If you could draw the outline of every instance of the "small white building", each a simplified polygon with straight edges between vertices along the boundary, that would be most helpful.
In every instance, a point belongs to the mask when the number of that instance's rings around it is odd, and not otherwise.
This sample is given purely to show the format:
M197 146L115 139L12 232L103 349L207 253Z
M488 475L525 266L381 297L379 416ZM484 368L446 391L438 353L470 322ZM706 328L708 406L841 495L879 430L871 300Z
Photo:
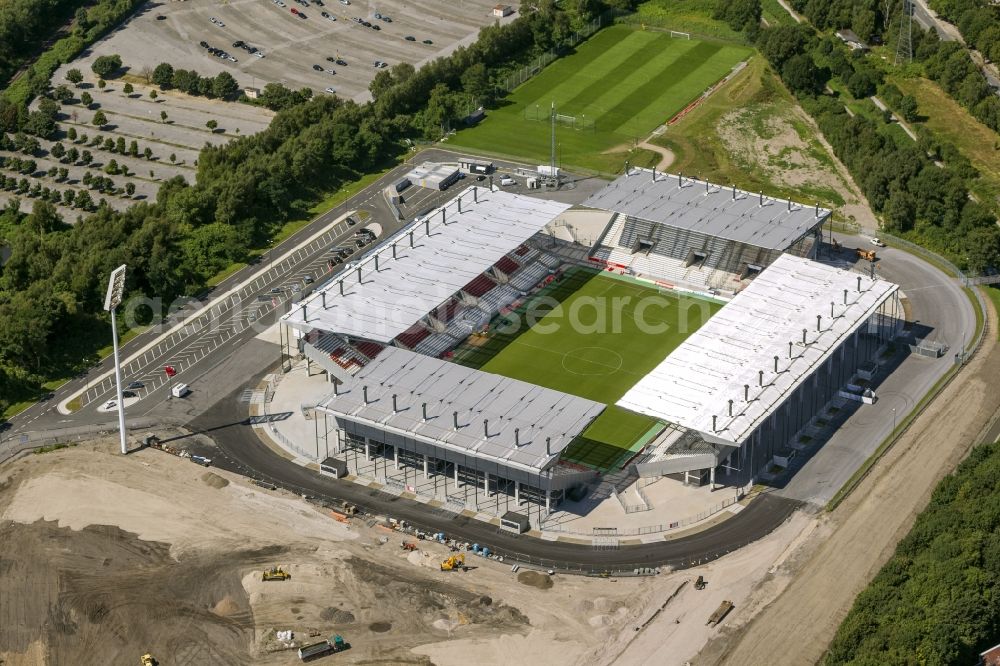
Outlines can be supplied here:
M243 90L244 95L249 99L254 100L258 99L260 92L259 88L251 87L245 87Z
M514 12L512 6L499 4L493 7L493 16L499 18L503 18L510 15Z

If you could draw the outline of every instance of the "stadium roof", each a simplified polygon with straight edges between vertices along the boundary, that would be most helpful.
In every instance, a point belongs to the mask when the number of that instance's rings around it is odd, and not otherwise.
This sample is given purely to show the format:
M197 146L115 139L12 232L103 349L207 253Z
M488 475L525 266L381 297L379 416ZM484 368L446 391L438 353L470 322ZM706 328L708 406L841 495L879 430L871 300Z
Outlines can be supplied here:
M544 469L556 460L565 447L606 408L603 404L525 382L469 368L395 347L388 347L320 405L320 409L353 420L392 430L467 454L537 471ZM426 421L422 409L426 402Z
M661 364L635 385L617 402L618 406L699 431L712 441L739 444L835 351L842 342L899 289L897 285L790 255L782 255L711 319L676 348ZM729 401L733 401L733 416L729 417ZM749 385L749 402L746 398L745 385ZM817 315L822 329L817 332ZM762 388L759 371L764 371ZM778 356L778 372L773 371ZM718 417L713 430L713 416Z
M473 186L422 219L412 222L358 261L348 264L342 272L283 317L284 322L303 330L318 329L350 335L387 343L489 268L504 255L532 236L568 208L566 204L481 188Z
M829 210L771 198L733 188L728 188L691 178L643 169L633 168L587 199L582 206L607 210L636 218L768 249L785 250L818 225L822 224L830 214Z

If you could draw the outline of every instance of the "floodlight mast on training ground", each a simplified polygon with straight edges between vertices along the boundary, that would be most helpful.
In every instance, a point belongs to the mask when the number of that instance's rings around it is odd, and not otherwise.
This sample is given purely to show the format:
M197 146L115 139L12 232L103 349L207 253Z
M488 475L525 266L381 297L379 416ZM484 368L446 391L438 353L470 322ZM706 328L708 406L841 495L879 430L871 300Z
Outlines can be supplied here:
M122 382L119 352L119 343L117 330L116 311L121 302L123 293L126 265L121 265L113 271L110 277L104 306L104 310L111 312L111 321L113 336L113 350L117 395L117 400L121 453L126 454L127 450Z

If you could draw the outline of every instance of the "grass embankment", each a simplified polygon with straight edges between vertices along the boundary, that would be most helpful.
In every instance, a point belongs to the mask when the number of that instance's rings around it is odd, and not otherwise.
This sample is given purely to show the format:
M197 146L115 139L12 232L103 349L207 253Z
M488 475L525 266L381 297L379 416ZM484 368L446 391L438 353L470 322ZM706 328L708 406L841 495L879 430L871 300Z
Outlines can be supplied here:
M731 41L744 42L746 37L734 30L726 23L712 18L712 6L707 6L715 3L707 3L703 0L648 0L637 7L636 12L628 17L628 21L642 25L690 33L694 36Z
M1000 211L1000 136L970 115L967 110L956 102L936 84L924 78L895 75L887 79L904 93L911 95L917 100L919 117L915 125L923 126L937 137L955 145L980 173L980 177L968 183L970 190L983 204L992 209L995 214Z
M770 195L833 208L844 205L845 188L832 157L818 138L816 132L793 99L760 55L753 57L746 68L694 110L652 142L673 150L676 159L670 170L725 184L732 184L750 192L763 191Z

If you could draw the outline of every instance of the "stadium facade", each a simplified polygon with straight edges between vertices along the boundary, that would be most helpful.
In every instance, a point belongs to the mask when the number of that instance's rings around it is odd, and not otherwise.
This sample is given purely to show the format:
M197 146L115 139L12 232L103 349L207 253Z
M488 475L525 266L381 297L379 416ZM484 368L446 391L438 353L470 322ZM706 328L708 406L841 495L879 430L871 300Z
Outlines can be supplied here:
M896 284L812 261L829 212L653 171L633 169L585 202L581 218L602 228L593 234L575 230L566 204L472 186L426 217L413 222L331 278L283 318L301 354L321 367L334 385L309 408L317 422L317 453L346 463L349 473L404 491L430 493L454 508L518 510L543 518L572 488L586 486L598 473L564 461L561 455L603 410L604 404L452 363L450 352L511 310L569 265L598 266L662 288L724 296L732 299L617 402L619 407L663 421L665 430L628 463L633 473L739 486L751 482L787 449L790 439L835 396L855 389L857 371L877 361L879 350L899 333L902 316Z

